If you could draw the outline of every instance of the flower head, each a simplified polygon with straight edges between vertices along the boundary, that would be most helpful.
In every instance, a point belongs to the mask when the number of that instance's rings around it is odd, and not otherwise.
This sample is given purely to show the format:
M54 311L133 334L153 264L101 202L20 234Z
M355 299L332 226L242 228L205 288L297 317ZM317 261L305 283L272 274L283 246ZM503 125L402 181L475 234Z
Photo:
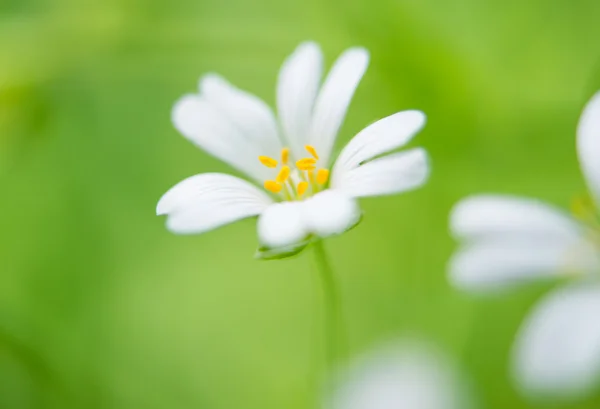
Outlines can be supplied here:
M368 65L368 53L363 48L352 48L341 54L321 86L322 53L315 43L303 43L282 65L277 88L278 121L267 105L258 98L236 88L214 73L201 77L199 93L184 96L176 104L173 111L173 123L183 135L201 148L247 175L254 183L229 175L210 173L193 176L177 184L162 197L157 206L157 213L167 215L167 227L175 233L201 233L242 218L258 216L258 233L261 249L259 256L266 258L296 253L313 238L339 234L356 225L362 216L355 198L397 193L418 187L426 181L429 171L426 153L421 147L398 153L390 153L406 144L425 124L425 115L417 110L400 112L373 123L354 137L334 162L332 156L335 139L356 88Z
M353 363L347 372L343 374L342 382L325 404L323 409L466 409L474 407L469 389L452 361L444 354L422 340L401 340L386 345L370 353Z
M450 223L453 234L463 244L450 261L450 280L461 288L474 291L495 291L529 281L561 277L579 281L554 291L537 306L521 328L514 350L514 370L516 379L528 392L573 395L587 390L600 374L600 280L600 225L598 216L600 207L600 91L588 103L581 117L577 133L577 145L580 164L588 185L592 199L577 200L573 208L575 216L537 200L497 195L479 195L462 200L453 210Z

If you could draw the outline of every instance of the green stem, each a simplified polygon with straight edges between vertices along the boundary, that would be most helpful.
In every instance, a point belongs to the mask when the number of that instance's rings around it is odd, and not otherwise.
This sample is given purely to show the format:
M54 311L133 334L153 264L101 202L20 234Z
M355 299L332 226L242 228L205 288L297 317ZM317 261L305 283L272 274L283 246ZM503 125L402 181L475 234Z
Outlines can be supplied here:
M345 356L345 339L340 297L336 284L334 274L323 244L323 240L318 240L313 244L316 263L323 291L325 308L325 327L327 371L331 374L339 360Z

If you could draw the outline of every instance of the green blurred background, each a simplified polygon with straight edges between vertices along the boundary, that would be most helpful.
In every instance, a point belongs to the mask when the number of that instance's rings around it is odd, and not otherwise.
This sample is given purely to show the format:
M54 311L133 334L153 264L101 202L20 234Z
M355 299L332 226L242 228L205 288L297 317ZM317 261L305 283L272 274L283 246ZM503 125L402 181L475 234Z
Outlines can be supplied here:
M177 135L170 122L170 107L180 95L194 90L200 74L214 70L273 105L276 76L283 59L303 40L313 39L322 45L329 64L348 46L361 45L371 50L371 65L357 92L338 142L338 147L372 121L403 109L418 108L428 113L428 125L413 144L426 146L432 156L433 176L424 189L398 196L363 200L365 219L359 227L326 243L342 287L352 353L357 354L394 335L419 334L434 341L458 359L473 384L483 408L591 408L600 406L600 394L574 403L524 400L508 377L508 358L513 336L528 309L550 286L533 286L499 297L474 297L454 291L446 281L445 264L455 245L447 233L447 214L452 205L466 194L489 191L532 195L567 207L572 196L586 191L575 155L574 132L582 105L600 85L600 2L593 0L493 0L270 1L176 0L0 0L0 407L10 409L43 408L124 408L299 409L312 407L315 399L311 382L321 303L309 252L290 260L263 262L252 260L257 243L253 220L246 220L200 236L174 236L153 213L158 199L171 185L195 173L232 170Z

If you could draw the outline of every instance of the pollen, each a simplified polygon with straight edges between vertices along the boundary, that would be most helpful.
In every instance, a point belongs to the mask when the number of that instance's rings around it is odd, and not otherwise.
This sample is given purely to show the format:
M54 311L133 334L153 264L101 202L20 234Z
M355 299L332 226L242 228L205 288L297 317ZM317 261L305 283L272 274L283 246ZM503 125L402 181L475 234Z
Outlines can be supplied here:
M325 189L330 177L330 172L328 169L317 167L320 158L314 146L305 144L304 148L309 155L295 159L293 153L289 147L283 147L280 152L280 157L262 156L258 157L261 163L265 166L273 169L273 174L270 179L264 182L264 189L270 192L281 196L280 199L287 201L303 200L316 194Z
M306 171L310 171L315 169L316 161L316 159L312 158L306 158L299 160L296 162L296 166L299 170Z
M289 160L289 157L290 149L286 147L287 148L282 148L281 153L281 161L283 165L287 165Z
M329 177L329 173L330 173L328 169L319 169L317 173L316 179L317 183L321 184L322 185L326 183L328 181Z
M298 196L302 196L306 191L308 187L308 182L304 181L302 181L298 183L297 188L297 192Z
M277 167L278 163L277 160L267 156L259 156L258 158L261 163L265 166L270 168L274 168Z
M275 181L271 180L268 180L264 182L264 188L269 191L273 193L279 193L282 189L282 185L279 183Z
M285 183L288 179L290 175L290 170L289 166L283 166L279 172L276 178L277 183L281 183L279 184Z
M317 153L315 148L311 145L305 145L305 148L307 152L309 152L314 159L317 160L319 159L319 157Z

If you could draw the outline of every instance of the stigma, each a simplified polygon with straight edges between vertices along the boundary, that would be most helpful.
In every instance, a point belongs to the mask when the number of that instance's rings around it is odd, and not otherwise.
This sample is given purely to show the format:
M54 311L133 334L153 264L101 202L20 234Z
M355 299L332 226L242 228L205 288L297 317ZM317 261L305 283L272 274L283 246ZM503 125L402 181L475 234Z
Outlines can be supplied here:
M290 153L290 149L286 147L282 149L279 160L268 156L259 156L258 158L262 165L278 171L274 175L274 179L269 179L264 182L264 188L268 191L279 196L283 199L288 201L299 200L309 197L325 189L329 178L330 171L325 168L318 168L319 155L314 147L306 144L305 149L309 155L303 158L298 158L295 162L291 163Z

